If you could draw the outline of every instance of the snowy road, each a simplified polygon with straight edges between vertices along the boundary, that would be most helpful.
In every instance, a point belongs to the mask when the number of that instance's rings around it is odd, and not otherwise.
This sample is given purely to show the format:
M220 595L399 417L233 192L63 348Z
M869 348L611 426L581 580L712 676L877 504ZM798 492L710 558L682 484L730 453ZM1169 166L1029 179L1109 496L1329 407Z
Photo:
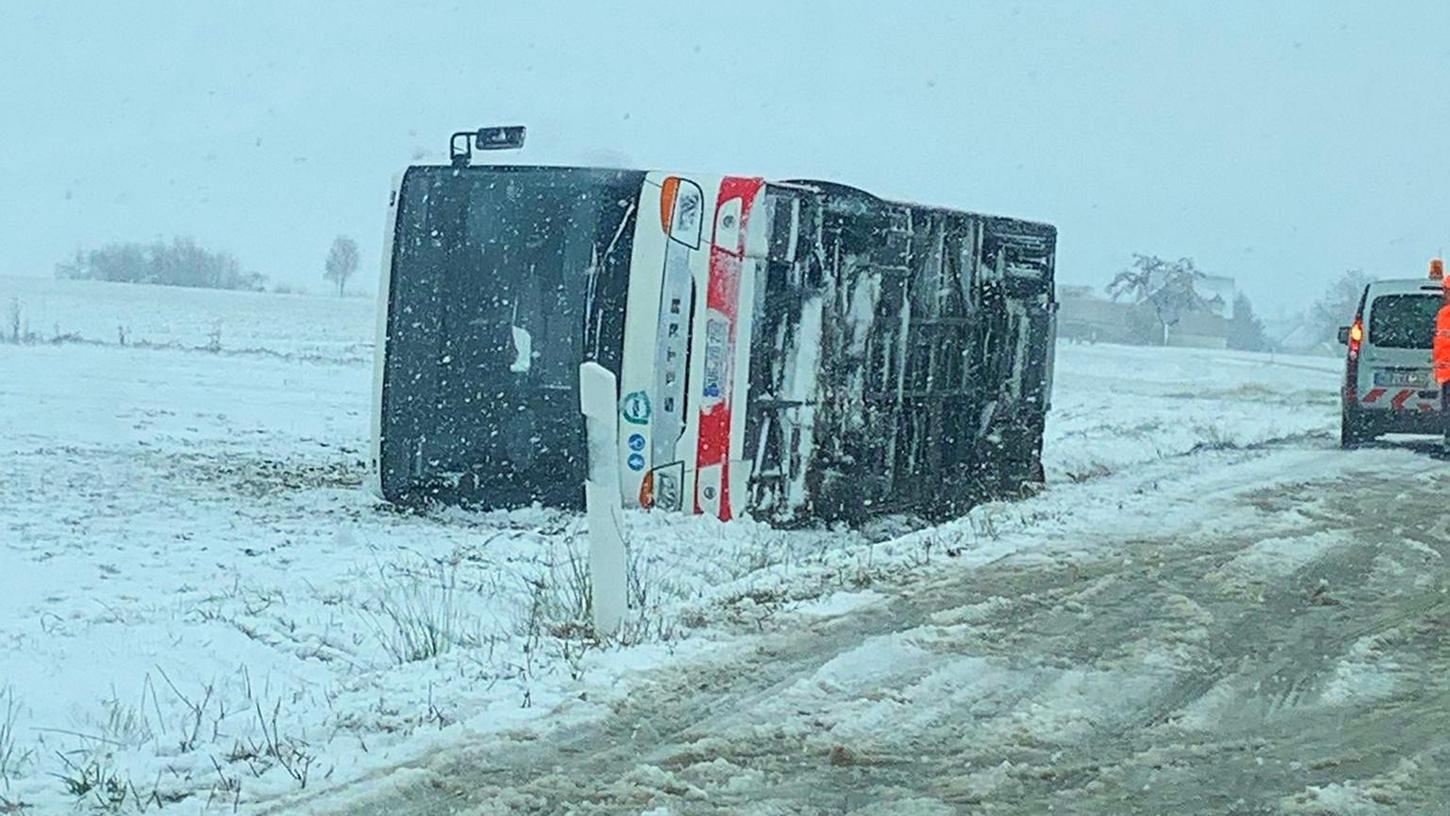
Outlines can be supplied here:
M1039 549L973 566L952 559L874 586L878 601L834 614L791 616L742 649L670 668L640 684L600 722L534 740L498 740L436 760L384 798L338 805L338 812L389 814L481 813L827 814L1068 813L1441 813L1450 803L1450 609L1450 515L1443 513L1443 463L1410 451L1341 453L1319 439L1249 451L1194 455L1067 489L1026 503L1042 519L1011 535L1047 537Z

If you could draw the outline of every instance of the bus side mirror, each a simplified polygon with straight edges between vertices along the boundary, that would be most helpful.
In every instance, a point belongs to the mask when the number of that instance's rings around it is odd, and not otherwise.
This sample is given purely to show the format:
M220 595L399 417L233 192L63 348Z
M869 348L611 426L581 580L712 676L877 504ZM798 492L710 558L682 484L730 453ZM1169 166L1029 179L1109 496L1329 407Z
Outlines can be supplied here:
M1350 327L1346 326L1343 326L1338 329L1338 342L1342 345L1348 345L1350 332Z

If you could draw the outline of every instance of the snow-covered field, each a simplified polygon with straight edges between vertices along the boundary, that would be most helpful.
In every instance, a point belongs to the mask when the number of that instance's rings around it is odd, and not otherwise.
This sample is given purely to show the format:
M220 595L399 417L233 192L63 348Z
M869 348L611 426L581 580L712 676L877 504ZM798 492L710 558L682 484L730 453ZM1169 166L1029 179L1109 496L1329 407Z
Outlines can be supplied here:
M1129 697L1154 695L1200 670L1214 651L1193 637L1204 616L1182 589L1148 594L1177 617L1172 632L1139 633L1120 644L1111 668L1075 666L1068 619L1040 622L1060 665L1022 668L1001 655L973 652L986 631L1014 638L1007 613L1031 619L1024 597L1049 598L1010 571L1094 570L1126 540L1139 558L1147 541L1177 534L1240 540L1240 548L1205 562L1204 582L1248 598L1343 544L1309 523L1325 502L1259 507L1344 466L1426 480L1426 459L1410 451L1332 451L1339 361L1202 351L1063 345L1046 450L1050 489L1026 502L990 504L942 528L892 536L888 530L779 532L757 525L655 515L630 516L634 608L624 642L600 647L583 639L579 519L551 512L398 514L361 490L367 435L373 305L369 299L231 293L0 278L0 308L15 312L43 342L0 347L0 812L344 810L437 773L439 761L502 738L512 746L607 726L676 674L718 686L720 709L702 713L675 694L659 710L721 719L720 739L765 739L767 720L791 730L812 727L795 712L813 710L826 737L804 743L840 768L869 767L866 757L909 751L883 734L930 734L951 709L921 704L922 695L979 711L1025 704L989 727L1039 740L1099 727ZM746 801L780 778L737 757L714 768L719 779L672 780L665 765L642 765L597 812L700 812L712 795ZM1333 668L1329 700L1393 693L1394 672L1375 661L1385 648L1368 630ZM1020 791L1023 767L1041 771L1042 758L1019 754L962 776L966 800L941 796L865 812L940 813L933 802L991 802L994 791ZM1305 812L1352 812L1376 792L1347 778L1298 788ZM1235 715L1230 679L1204 681L1182 721L1213 723ZM988 593L965 607L931 600L978 573L1025 587L1020 597ZM732 667L780 682L768 705L737 694ZM882 611L905 597L919 615L885 626ZM874 692L910 681L904 710ZM1380 570L1415 569L1408 558L1388 555ZM820 629L825 639L803 648L798 633ZM760 717L730 719L732 704ZM1434 536L1418 545L1439 559ZM957 738L993 743L986 731Z
M371 297L325 297L290 294L261 295L254 293L82 281L58 281L42 278L0 277L0 337L29 336L46 343L62 337L92 343L224 350L233 353L318 359L333 362L359 362L369 357L374 339L376 301Z

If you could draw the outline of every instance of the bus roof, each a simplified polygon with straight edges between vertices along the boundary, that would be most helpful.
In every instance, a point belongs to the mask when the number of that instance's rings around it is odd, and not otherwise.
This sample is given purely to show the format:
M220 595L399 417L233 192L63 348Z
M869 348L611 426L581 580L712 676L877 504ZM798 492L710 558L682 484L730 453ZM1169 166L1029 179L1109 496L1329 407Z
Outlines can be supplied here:
M1014 216L996 215L950 206L882 198L873 193L844 183L813 179L791 179L775 180L766 178L765 183L779 187L812 190L834 196L854 197L886 206L901 207L982 218L1002 224L1011 224L1033 234L1057 234L1055 225L1042 221ZM717 175L687 171L643 170L627 168L568 165L549 165L518 163L469 164L467 169L508 171L549 170L629 172L655 172L686 177L694 175ZM459 169L456 165L436 163L421 163L408 166L410 170L416 168Z

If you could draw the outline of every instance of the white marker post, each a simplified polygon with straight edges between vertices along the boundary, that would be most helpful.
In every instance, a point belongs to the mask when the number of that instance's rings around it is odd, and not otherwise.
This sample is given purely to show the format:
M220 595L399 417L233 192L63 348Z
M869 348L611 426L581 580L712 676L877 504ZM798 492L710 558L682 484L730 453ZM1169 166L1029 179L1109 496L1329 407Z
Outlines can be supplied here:
M580 391L581 409L586 421L588 475L585 483L587 520L590 543L590 568L593 622L597 636L606 637L616 634L623 622L627 608L626 556L623 533L623 515L618 464L618 416L616 379L613 373L591 360L580 366Z

